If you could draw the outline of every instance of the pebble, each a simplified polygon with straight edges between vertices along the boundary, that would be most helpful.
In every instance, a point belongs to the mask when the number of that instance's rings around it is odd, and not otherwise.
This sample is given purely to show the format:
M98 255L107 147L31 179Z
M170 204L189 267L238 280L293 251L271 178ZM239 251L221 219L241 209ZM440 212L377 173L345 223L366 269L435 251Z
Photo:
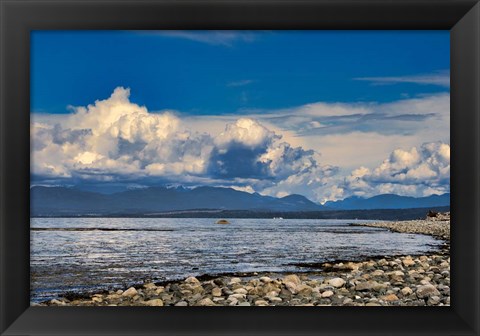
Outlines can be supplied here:
M328 285L329 284L334 287L339 288L344 286L345 282L346 281L341 278L333 278L328 281Z
M417 297L422 298L424 298L432 296L436 296L440 295L440 293L433 285L429 284L427 285L419 286L416 291Z
M212 296L217 297L218 297L222 296L222 292L221 288L215 287L212 290Z
M138 293L136 289L133 287L128 288L125 292L124 291L121 295L125 297L134 297Z
M328 298L334 295L334 292L329 290L330 291L326 291L321 294L321 297L326 298Z
M199 306L215 306L216 304L209 298L205 298L201 300L198 303Z
M144 304L150 306L163 306L164 304L162 300L160 299L152 299L154 300L145 301Z

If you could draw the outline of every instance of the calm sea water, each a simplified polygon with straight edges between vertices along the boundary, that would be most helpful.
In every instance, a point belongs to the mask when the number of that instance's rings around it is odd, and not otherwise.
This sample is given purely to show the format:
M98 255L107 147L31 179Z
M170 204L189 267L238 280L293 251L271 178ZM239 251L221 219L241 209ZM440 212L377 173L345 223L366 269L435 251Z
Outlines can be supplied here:
M291 265L297 263L315 263L338 259L356 259L368 256L422 253L438 249L442 241L423 235L393 233L384 229L348 226L355 220L317 220L233 219L229 225L215 225L215 219L100 218L32 218L31 223L31 298L33 302L49 299L68 291L88 291L113 287L121 287L148 279L160 281L178 279L193 275L233 272L284 272L305 271L309 269Z

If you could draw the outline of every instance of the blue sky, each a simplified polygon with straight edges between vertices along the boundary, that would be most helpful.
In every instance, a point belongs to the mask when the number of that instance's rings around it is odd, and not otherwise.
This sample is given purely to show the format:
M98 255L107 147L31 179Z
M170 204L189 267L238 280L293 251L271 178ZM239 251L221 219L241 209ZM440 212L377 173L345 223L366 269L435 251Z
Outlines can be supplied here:
M91 31L38 31L31 34L31 86L32 138L36 147L32 152L32 180L36 183L78 185L121 184L135 186L172 183L187 185L209 184L227 186L279 196L291 193L301 193L319 202L353 195L366 196L386 192L419 196L449 191L449 31ZM120 115L114 106L124 106ZM105 128L97 125L110 119ZM152 136L144 129L148 123ZM126 128L125 119L133 123ZM131 125L136 125L137 136ZM411 158L407 163L402 156Z

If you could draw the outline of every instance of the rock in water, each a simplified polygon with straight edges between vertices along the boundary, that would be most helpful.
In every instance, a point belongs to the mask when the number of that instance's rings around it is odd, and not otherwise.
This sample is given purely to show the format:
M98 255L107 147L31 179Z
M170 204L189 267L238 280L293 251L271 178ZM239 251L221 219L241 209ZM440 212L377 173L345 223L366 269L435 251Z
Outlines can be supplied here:
M223 219L219 220L215 223L218 224L229 224L231 223L227 220Z

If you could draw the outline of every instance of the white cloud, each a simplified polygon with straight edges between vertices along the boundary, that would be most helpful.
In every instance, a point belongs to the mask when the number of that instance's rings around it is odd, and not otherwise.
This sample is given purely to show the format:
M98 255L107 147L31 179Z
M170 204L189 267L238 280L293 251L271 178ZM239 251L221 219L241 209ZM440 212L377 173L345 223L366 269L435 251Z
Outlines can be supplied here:
M448 70L443 70L430 74L426 74L407 76L380 77L365 77L355 78L355 80L366 81L371 82L376 85L387 84L410 83L424 85L435 85L445 87L450 87L450 75Z
M199 31L193 30L167 30L163 31L153 31L148 33L168 37L184 39L207 44L231 47L234 43L241 42L247 43L255 41L255 36L253 32L245 31L223 30L203 30Z
M255 111L251 116L272 128L274 126L278 133L288 134L288 141L322 153L322 161L345 168L352 169L360 165L373 166L391 152L395 147L411 147L425 142L442 141L446 143L450 143L450 98L448 93L437 94L385 103L355 103L351 104L327 103L315 103L288 109L269 111Z
M180 119L172 113L152 114L144 107L129 102L129 89L117 88L107 100L100 100L89 106L74 108L74 113L67 118L60 118L58 123L51 125L36 122L32 123L33 161L32 174L47 176L92 178L96 179L100 177L113 179L120 176L164 176L182 174L201 174L207 169L208 157L213 146L210 137L189 131L182 124Z
M424 143L418 148L414 147L409 149L396 149L378 166L372 169L361 167L353 171L350 175L345 178L342 188L350 195L365 196L370 196L387 193L393 193L401 195L416 196L428 196L434 194L442 194L450 191L450 145L440 142Z
M280 138L275 133L269 130L254 119L248 118L241 118L232 123L227 124L225 130L216 137L215 142L220 149L228 146L232 143L240 143L250 147L267 146L273 142L274 140Z
M240 80L238 81L234 81L227 83L227 86L230 87L239 87L248 85L254 82L254 80Z

